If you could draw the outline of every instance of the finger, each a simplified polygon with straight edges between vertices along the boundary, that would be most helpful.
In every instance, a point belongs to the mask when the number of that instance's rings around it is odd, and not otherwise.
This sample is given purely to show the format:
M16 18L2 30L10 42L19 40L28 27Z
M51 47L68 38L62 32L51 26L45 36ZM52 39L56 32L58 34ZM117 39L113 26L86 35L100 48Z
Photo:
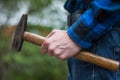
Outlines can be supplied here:
M54 29L54 30L49 33L46 37L48 38L52 36L57 30Z
M48 52L48 47L50 43L48 41L50 40L45 40L41 46L41 53L45 54L46 53Z
M59 58L59 57L63 52L63 50L58 48L56 50L55 48L54 55L55 57Z
M55 45L53 45L51 44L48 49L48 54L52 56L54 55Z
M54 55L56 57L60 59L64 60L66 55L65 55L67 47L67 45L63 45L65 46L57 46L59 47L55 50Z
M59 55L58 58L61 60L66 60L67 59L65 55L61 54L63 55Z
M72 55L70 54L74 52L71 51L65 50L59 55L58 54L58 58L62 60L65 60L71 57Z
M56 51L59 46L60 45L58 45L54 43L55 44L51 44L48 49L48 54L52 55L53 57L56 53Z

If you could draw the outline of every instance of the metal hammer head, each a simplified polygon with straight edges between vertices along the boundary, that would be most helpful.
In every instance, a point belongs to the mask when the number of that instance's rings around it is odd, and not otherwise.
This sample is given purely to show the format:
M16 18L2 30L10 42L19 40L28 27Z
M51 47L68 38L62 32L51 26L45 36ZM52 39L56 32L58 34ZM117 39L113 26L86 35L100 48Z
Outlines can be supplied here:
M22 47L23 42L24 40L23 39L23 35L26 29L27 23L27 14L23 14L18 25L17 26L13 36L12 47L13 50L16 51L20 51Z

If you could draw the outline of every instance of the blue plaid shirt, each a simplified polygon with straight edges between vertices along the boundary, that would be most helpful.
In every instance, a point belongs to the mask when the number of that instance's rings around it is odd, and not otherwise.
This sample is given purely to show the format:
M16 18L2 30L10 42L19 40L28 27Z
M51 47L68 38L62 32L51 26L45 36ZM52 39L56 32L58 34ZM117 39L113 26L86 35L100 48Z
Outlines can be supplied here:
M74 13L76 11L84 8L85 10L78 20L71 25L70 28L68 28L67 32L70 37L74 42L80 46L80 47L85 48L87 49L91 47L94 42L113 28L112 26L119 20L120 16L120 1L118 0L91 0L91 2L89 3L85 3L84 4L85 0L74 0L76 2L74 3L71 2L72 0L67 0L64 7L65 7L66 10L70 13ZM78 26L81 24L82 24L82 26ZM88 1L90 0L86 0L86 2Z

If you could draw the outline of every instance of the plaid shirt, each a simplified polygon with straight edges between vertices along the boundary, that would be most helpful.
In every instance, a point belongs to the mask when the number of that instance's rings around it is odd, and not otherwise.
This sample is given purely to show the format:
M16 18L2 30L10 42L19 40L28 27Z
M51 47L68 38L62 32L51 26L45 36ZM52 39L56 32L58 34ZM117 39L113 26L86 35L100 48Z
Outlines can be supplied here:
M114 24L118 21L119 21L120 17L120 0L91 0L91 1L89 0L74 0L74 4L72 1L73 0L67 0L64 7L66 8L69 13L74 13L76 11L84 8L85 11L83 13L78 20L71 25L68 29L67 32L70 37L74 42L80 46L80 47L85 48L87 49L91 47L94 42L95 41L112 29ZM86 1L86 3L84 2Z

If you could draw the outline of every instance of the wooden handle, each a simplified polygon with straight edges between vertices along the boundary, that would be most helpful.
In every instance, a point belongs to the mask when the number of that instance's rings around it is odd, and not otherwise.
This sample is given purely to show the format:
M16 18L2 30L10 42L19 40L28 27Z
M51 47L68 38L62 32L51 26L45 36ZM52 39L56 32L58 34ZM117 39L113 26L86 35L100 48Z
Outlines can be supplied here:
M96 65L104 68L109 70L116 71L118 70L119 66L119 62L114 60L103 57L96 55L93 53L86 51L82 51L78 53L75 57L75 58L88 62ZM39 46L43 43L46 38L39 35L27 32L25 32L23 38L25 41L35 44Z
M119 62L111 59L100 56L96 55L93 53L86 51L82 51L78 53L75 57L76 58L84 61L89 62L96 65L104 68L110 70L114 71L118 71L119 66Z

